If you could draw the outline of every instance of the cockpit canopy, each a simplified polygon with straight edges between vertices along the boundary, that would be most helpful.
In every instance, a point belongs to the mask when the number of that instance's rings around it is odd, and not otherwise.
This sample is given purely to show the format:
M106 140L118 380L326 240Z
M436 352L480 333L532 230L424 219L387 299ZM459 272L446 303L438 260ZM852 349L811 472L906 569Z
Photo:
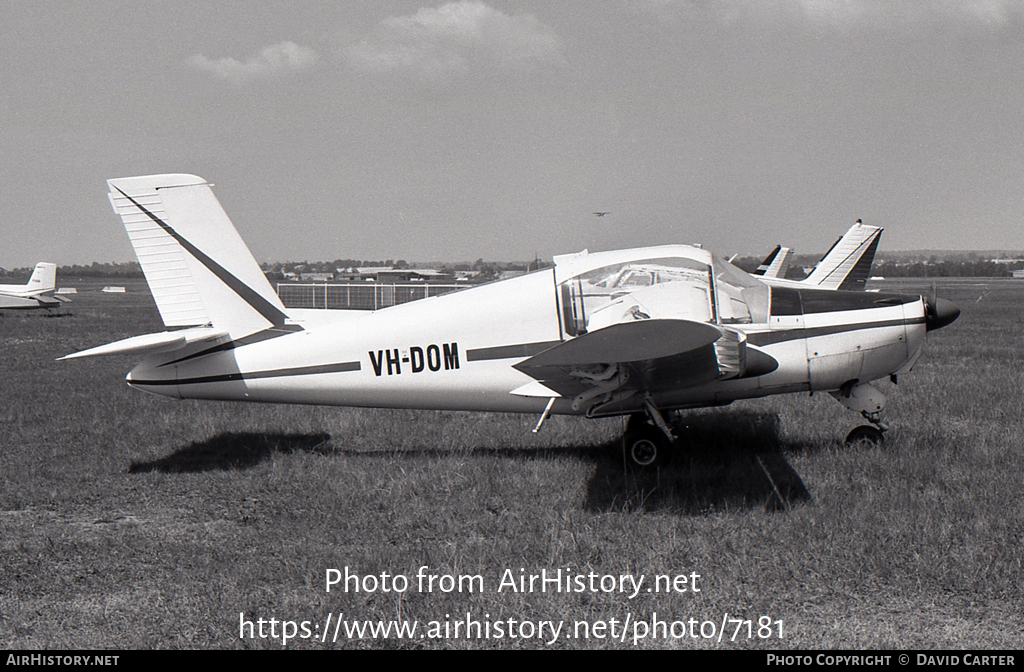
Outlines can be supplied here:
M687 246L666 246L662 248L650 248L556 258L556 277L561 278L558 291L564 332L568 335L575 336L620 323L648 319L678 319L717 324L742 324L767 321L769 291L767 286L731 264L700 249ZM612 253L617 259L602 259ZM623 252L633 253L624 259Z

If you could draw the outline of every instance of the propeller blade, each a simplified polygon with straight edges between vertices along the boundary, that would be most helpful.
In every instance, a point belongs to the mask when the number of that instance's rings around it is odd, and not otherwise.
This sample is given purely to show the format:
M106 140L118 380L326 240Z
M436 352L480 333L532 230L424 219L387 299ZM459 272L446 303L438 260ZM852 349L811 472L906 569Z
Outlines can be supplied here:
M934 294L925 300L926 314L926 330L929 331L939 329L952 323L959 317L961 311L954 303L946 299L936 298Z

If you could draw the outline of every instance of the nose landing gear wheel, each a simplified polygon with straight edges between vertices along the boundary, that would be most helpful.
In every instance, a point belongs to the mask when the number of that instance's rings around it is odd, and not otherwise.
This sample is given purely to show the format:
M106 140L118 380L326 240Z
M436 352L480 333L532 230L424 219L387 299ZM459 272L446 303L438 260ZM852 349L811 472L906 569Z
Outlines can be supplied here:
M877 427L869 425L862 425L853 429L847 436L843 445L850 446L864 445L877 446L883 442L884 436L882 430Z

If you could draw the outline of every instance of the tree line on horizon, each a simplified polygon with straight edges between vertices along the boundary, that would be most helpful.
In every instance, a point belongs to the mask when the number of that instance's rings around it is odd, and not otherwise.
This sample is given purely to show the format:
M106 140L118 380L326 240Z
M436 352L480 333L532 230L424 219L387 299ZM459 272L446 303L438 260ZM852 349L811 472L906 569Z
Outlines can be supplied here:
M889 252L875 259L870 275L884 277L1011 277L1013 271L1024 269L1024 252L1012 261L1005 258L999 260L980 258L976 252L935 254L907 253L903 255ZM473 262L443 262L425 263L418 266L404 260L372 260L340 259L332 261L268 262L261 264L261 268L271 281L283 281L287 272L333 272L337 269L361 267L386 267L398 269L431 268L451 272L474 271L485 276L494 276L503 271L525 271L532 267L546 267L552 264L539 259L531 262L509 262L487 261L481 258ZM58 277L73 278L144 278L141 266L137 261L124 262L94 262L88 265L72 264L58 267ZM811 268L819 259L812 255L796 255L787 276L796 280L804 277L803 268ZM19 267L11 269L0 268L0 278L29 278L34 267ZM734 260L734 264L749 272L757 268L761 261L759 257L741 257Z

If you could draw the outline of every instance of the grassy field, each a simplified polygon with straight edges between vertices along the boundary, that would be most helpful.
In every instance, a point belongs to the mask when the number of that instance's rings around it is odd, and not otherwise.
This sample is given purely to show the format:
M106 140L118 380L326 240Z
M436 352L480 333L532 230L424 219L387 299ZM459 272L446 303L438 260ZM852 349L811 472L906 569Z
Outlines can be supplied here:
M536 417L175 401L129 390L123 380L133 361L124 357L56 363L59 355L163 327L144 285L129 283L126 295L101 294L84 281L62 314L0 313L0 648L281 648L287 620L307 626L313 637L294 636L287 646L351 648L543 647L598 648L1020 648L1024 638L1024 433L1023 422L1024 282L987 280L938 282L938 291L964 310L958 322L932 335L914 372L878 386L890 397L885 417L893 426L881 448L843 449L841 439L860 419L826 395L776 397L688 416L687 447L655 475L625 470L619 443L622 421L553 418L534 436ZM699 574L699 592L497 592L503 570L635 576ZM332 636L340 614L350 620L440 622L438 635L410 639ZM364 575L401 575L411 582L405 593L324 588L328 568ZM422 566L429 575L482 576L482 591L421 592L415 579ZM467 616L502 624L507 636L445 636L444 627ZM670 631L634 638L659 620L697 623L679 638ZM525 629L544 620L565 624L558 638ZM576 622L614 628L568 639ZM275 638L258 638L260 619L278 619ZM758 618L770 623L760 639Z

